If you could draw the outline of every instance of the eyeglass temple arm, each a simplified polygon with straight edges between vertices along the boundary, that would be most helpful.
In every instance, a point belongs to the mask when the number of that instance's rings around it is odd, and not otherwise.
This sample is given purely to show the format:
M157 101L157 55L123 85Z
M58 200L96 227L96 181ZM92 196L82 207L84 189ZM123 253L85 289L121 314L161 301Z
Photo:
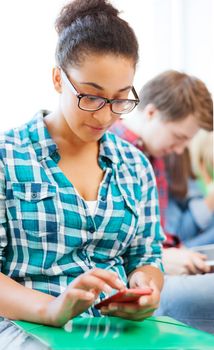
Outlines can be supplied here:
M70 89L75 95L78 95L78 93L74 87L73 85L68 78L66 74L60 66L57 67L59 68L61 72L61 76L64 81Z
M62 78L67 84L71 90L75 95L78 95L78 93L74 87L73 85L68 78L66 74L60 66L57 67L60 69ZM133 85L132 90L132 91L136 100L139 102L139 98L135 89Z
M139 102L140 101L137 93L133 85L132 90L132 91L136 100Z

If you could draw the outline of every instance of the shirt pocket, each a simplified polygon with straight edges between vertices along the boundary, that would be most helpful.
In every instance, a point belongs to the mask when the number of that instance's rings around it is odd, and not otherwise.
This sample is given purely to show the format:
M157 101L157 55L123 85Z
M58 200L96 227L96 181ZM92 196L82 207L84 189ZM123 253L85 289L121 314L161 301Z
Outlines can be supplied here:
M56 186L49 183L34 183L12 183L12 188L14 200L15 208L15 217L14 219L18 221L19 228L23 230L27 233L41 237L46 235L49 233L57 233L59 229L59 217L57 208L56 193Z

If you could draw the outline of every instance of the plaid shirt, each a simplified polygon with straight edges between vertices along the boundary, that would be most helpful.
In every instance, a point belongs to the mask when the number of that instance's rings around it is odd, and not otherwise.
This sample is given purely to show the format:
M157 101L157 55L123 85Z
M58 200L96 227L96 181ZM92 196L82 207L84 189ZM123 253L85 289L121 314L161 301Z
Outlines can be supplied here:
M166 211L168 204L168 189L167 178L165 168L165 164L163 158L159 158L149 157L151 163L155 174L158 192L159 202L160 207L161 223L162 226L165 230L165 225ZM111 131L118 136L132 144L136 147L142 152L144 152L144 147L142 139L137 135L129 129L120 121L118 121L111 127ZM166 239L163 244L165 248L172 247L179 247L179 239L175 236L165 231Z
M20 128L14 129L2 135L0 141L0 255L1 271L23 285L56 296L63 292L70 282L78 275L94 267L115 270L127 284L127 275L136 268L145 265L152 265L162 269L161 260L161 242L164 238L159 221L157 193L152 169L146 158L134 147L112 134L107 132L100 141L99 163L105 174L99 189L97 205L95 215L91 216L87 203L78 194L73 186L60 169L57 164L60 158L56 145L50 136L44 122L44 113L40 112L32 121ZM91 315L98 315L98 311L94 307L88 310Z

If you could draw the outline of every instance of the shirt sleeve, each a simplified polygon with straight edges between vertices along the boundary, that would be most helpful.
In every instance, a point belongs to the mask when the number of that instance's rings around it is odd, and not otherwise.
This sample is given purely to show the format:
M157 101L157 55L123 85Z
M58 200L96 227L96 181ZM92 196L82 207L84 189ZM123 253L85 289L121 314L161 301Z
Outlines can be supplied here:
M147 172L143 175L142 198L140 204L139 213L140 211L138 227L135 237L124 256L124 261L127 274L129 274L135 269L144 265L151 265L156 267L163 271L163 267L161 259L162 257L162 242L165 238L160 222L159 206L158 201L158 197L155 178L153 172L152 168L150 164L148 164Z
M7 244L7 237L6 233L7 221L5 211L6 206L5 205L5 197L6 199L5 192L5 185L4 166L2 160L0 160L0 269L2 268L2 264L5 258L4 257L4 250Z

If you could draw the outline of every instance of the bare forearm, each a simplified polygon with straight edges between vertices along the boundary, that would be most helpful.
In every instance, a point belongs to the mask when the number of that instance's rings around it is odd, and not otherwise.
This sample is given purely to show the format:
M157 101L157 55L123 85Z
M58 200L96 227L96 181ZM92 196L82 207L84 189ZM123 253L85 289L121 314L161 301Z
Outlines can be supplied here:
M120 289L125 287L122 281L118 279L117 273L97 268L95 268L76 277L67 287L63 293L56 297L27 288L17 283L10 278L0 273L0 315L12 319L17 319L54 326L63 326L67 321L80 314L92 306L98 295L102 292L108 293L114 289Z
M53 296L30 289L23 286L1 273L0 274L0 315L7 318L12 319L26 320L26 321L45 324L49 322L47 322L44 316L45 309L47 304L55 298Z

